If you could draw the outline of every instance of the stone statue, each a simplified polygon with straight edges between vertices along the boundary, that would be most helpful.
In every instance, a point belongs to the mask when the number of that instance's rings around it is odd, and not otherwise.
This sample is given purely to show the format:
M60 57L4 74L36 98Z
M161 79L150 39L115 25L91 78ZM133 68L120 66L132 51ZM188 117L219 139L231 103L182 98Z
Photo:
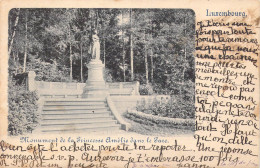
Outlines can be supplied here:
M91 98L95 97L104 98L109 95L108 88L105 82L103 73L104 67L104 65L100 59L100 45L99 38L97 35L97 31L95 30L91 38L91 43L89 52L91 55L91 59L87 65L88 71L88 78L86 82L86 85L83 90L82 98Z
M100 60L100 46L99 37L97 35L97 30L95 30L92 36L91 49L91 55L92 59L96 60Z

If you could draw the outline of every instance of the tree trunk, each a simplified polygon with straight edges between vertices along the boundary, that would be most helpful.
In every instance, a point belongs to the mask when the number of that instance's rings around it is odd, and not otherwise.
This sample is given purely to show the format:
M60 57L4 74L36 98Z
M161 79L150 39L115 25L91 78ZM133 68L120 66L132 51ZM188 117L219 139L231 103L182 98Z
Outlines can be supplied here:
M184 87L183 86L185 82L184 77L185 79L185 75L186 67L185 66L187 65L183 64L183 68L182 81L182 88ZM187 41L185 41L184 50L184 61L182 62L186 62L186 53L187 55L186 49L186 45ZM186 37L186 18L184 18L185 29L184 30L184 37ZM183 91L183 88L182 90L181 88L180 92L182 95Z
M106 41L105 36L105 32L103 29L102 37L103 35L102 39L103 37L103 62L104 60L103 64L104 62L104 67L106 67L106 51L105 47L107 47L105 45ZM105 28L105 25L102 19L100 19L102 23L102 27Z
M17 74L17 64L16 60L17 62L16 57L16 52L14 52L12 53L13 57L14 64L15 70L15 74Z
M154 69L153 60L153 51L151 47L151 57L150 55L151 63L151 83L153 84L154 83L153 76Z
M71 35L71 26L69 22L67 26L68 26L67 32L68 30L68 37L69 51L70 66L70 81L72 81L73 77L72 75L73 71L72 65L73 61L72 63L73 59L72 61L72 50ZM68 14L69 20L71 20L70 13L69 9L68 8L66 9L68 13L66 14Z
M147 56L148 58L147 53L147 48L145 38L146 40L146 33L144 36L144 50L145 54L144 52L145 60L145 68L146 80L146 84L150 83L149 82L149 79L148 74L149 76L148 67L148 60Z
M69 45L70 61L70 81L72 81L72 53L71 42Z
M132 9L130 9L130 57L131 71L131 81L134 81L134 71L133 56L133 43L132 39L133 41L132 36Z
M145 65L146 79L146 83L147 85L149 83L148 72L149 74L148 69L148 63L147 54L146 43L145 45Z
M106 66L106 58L105 45L105 38L102 39L104 39L103 46L103 51L104 63L105 68Z
M69 49L70 63L70 81L72 81L72 69L73 71L72 66L72 49L71 42L69 42ZM70 29L68 33L69 33L69 40L71 36L71 34Z
M84 82L83 75L83 59L82 46L82 40L80 43L80 58L81 58L80 62L81 60L80 65L81 66L80 70L81 82L83 83Z
M186 49L186 45L185 43L184 52L184 60L186 63L186 52L187 54ZM184 64L183 67L183 82L184 84L184 80L185 72L186 68Z
M96 14L95 23L95 29L98 30L98 9L96 9L96 13L94 14Z
M72 51L70 50L72 50L71 46L71 42L69 45L70 61L70 81L72 81Z
M27 16L28 18L28 13L26 12L28 12L26 9L25 18L25 39L24 54L24 59L23 68L23 72L27 71L26 70L27 51L28 39L28 25L27 24L28 20Z
M125 55L124 40L123 34L124 36L124 34L123 27L121 31L122 31L122 37L121 35L122 39L122 51L123 65L123 81L125 82L126 81L125 78L126 78L125 75ZM123 11L121 11L121 16L123 22Z
M18 8L18 13L15 20L14 28L10 43L8 53L9 57L11 52L12 51L13 43L16 32L16 28L18 24L20 15L20 8Z
M125 70L125 53L124 40L123 41L123 81L125 82L126 81Z

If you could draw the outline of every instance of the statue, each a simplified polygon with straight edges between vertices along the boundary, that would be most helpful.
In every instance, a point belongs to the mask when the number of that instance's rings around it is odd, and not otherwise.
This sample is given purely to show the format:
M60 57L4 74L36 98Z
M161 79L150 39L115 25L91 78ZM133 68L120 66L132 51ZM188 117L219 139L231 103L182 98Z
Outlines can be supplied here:
M94 30L94 34L92 35L91 50L91 58L95 60L100 60L100 46L99 37L97 35L97 30Z

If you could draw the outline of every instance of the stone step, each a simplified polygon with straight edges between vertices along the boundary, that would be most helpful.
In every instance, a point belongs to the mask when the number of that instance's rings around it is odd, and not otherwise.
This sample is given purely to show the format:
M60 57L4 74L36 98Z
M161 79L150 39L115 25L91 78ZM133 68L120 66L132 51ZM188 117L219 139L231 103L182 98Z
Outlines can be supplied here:
M64 119L66 120L62 119L63 120L59 119L47 120L42 120L41 125L42 126L54 126L56 127L58 125L80 125L89 124L112 123L116 123L117 121L112 119L112 117L108 118L98 118L98 119L96 118L92 119L94 118L86 119L85 118L79 119Z
M69 104L65 105L61 104L62 105L58 104L54 105L45 104L43 107L44 109L47 108L45 109L52 108L69 108L67 109L75 107L86 108L91 108L96 107L103 108L107 107L105 108L109 107L105 104L100 104L84 105L79 105Z
M106 102L106 99L102 98L79 98L75 99L69 98L46 98L42 110L42 115L41 113L42 118L39 130L42 133L60 133L58 132L65 133L73 133L78 132L78 133L103 131L107 131L120 130L121 126L112 114Z
M63 102L104 102L105 104L106 100L105 98L46 98L45 101L46 103L53 102L58 102L56 103Z
M88 118L92 119L93 117L93 119L97 118L95 119L101 118L114 117L110 114L112 113L107 112L105 113L94 113L96 114L90 113L91 114L85 113L80 113L72 114L74 113L65 114L67 113L61 114L42 114L42 120L50 120L55 119L57 120L62 119L60 120L65 119L82 119L86 118L88 119Z
M73 98L81 98L82 94L78 93L80 94L59 94L59 93L57 94L53 93L53 91L50 92L52 93L46 94L40 94L40 97L47 99L62 99L60 98L64 99L67 98L65 99L70 98L70 99Z
M100 110L109 110L109 108L108 107L92 106L69 106L65 107L63 106L47 107L44 106L42 110L45 111L63 111L78 110L93 110L91 111Z
M92 120L94 121L90 120L89 122L79 123L76 121L71 121L70 123L66 124L67 123L61 124L41 124L41 127L52 127L53 129L57 128L72 127L87 127L104 126L108 126L112 124L112 125L117 123L117 121L116 120L112 120L105 122L107 121Z
M116 133L114 132L119 131L121 126L117 124L115 124L115 125L95 127L89 127L75 128L53 129L43 129L37 130L37 132L44 133L53 133L57 134L62 133L85 133L98 132L102 133L103 132L111 132Z
M106 103L102 102L54 102L50 101L52 102L45 102L44 106L107 106Z
M109 108L106 108L102 109L87 109L89 110L85 109L86 110L82 109L66 110L62 109L64 110L43 110L42 113L43 114L57 115L62 114L74 115L79 114L105 114L110 113L108 114L112 113L107 109Z
M82 130L86 130L90 129L94 130L108 128L115 127L119 129L120 128L120 124L116 124L116 121L112 121L114 122L105 122L99 123L97 122L93 123L75 124L57 125L51 124L45 125L41 125L41 131L44 132L61 131L69 131Z

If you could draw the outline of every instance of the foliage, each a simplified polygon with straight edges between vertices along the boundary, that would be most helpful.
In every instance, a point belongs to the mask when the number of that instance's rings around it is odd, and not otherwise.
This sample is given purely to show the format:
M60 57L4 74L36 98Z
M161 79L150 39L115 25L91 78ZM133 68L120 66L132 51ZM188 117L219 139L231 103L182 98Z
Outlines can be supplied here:
M111 72L110 73L109 69L104 68L104 78L106 82L113 82L113 77L112 79Z
M139 91L140 95L152 95L153 93L153 88L151 84L142 84L141 86L140 84Z
M30 92L25 90L25 86L23 85L16 85L14 81L10 79L9 82L9 87L8 108L9 106L8 121L9 121L8 130L10 135L18 135L23 134L27 132L31 132L37 125L39 123L40 115L39 115L37 110L38 110L37 102L38 98L36 93L34 92Z
M67 75L71 73L73 80L82 81L87 79L87 64L90 60L89 48L93 29L97 29L100 39L101 59L105 61L106 67L110 73L113 81L123 81L124 69L125 68L126 81L130 81L130 34L132 34L134 65L134 77L142 84L147 83L146 73L148 72L148 81L152 86L155 93L162 94L181 94L186 89L181 86L189 81L194 82L194 57L193 59L194 43L195 13L191 10L185 9L131 9L132 18L130 23L130 9L30 9L22 8L18 14L19 9L11 9L9 16L9 46L14 29L16 31L14 39L14 44L10 57L10 64L17 69L23 64L25 41L25 24L27 21L28 31L28 35L27 46L28 50L27 63L27 70L38 70L33 68L34 59L40 59L47 68L39 68L46 70L50 68L45 62L52 63L55 71L55 65L57 70L62 71L61 78L50 79L48 73L39 75L40 79L53 81L66 81ZM15 20L19 15L19 21L16 29L14 26ZM123 58L123 50L125 54Z
M35 71L36 75L36 78L34 78L38 81L42 81L59 82L66 82L70 81L69 76L69 72L68 68L64 67L57 66L54 64L46 62L42 62L40 59L36 59L32 61L32 65L31 63L28 67L29 72L31 70Z
M137 122L139 117L141 123L146 124L152 123L163 126L175 127L179 125L186 126L190 126L194 127L194 120L192 119L186 119L176 118L172 118L157 116L140 112L136 111L128 111L128 116L134 116Z
M173 99L173 96L170 100L166 101L160 101L156 99L154 99L152 103L148 105L145 104L145 101L138 102L137 105L137 111L139 111L143 112L147 114L150 114L158 116L174 118L184 118L182 119L190 118L194 118L195 114L194 109L194 101L190 100L184 100L183 96L175 96Z

